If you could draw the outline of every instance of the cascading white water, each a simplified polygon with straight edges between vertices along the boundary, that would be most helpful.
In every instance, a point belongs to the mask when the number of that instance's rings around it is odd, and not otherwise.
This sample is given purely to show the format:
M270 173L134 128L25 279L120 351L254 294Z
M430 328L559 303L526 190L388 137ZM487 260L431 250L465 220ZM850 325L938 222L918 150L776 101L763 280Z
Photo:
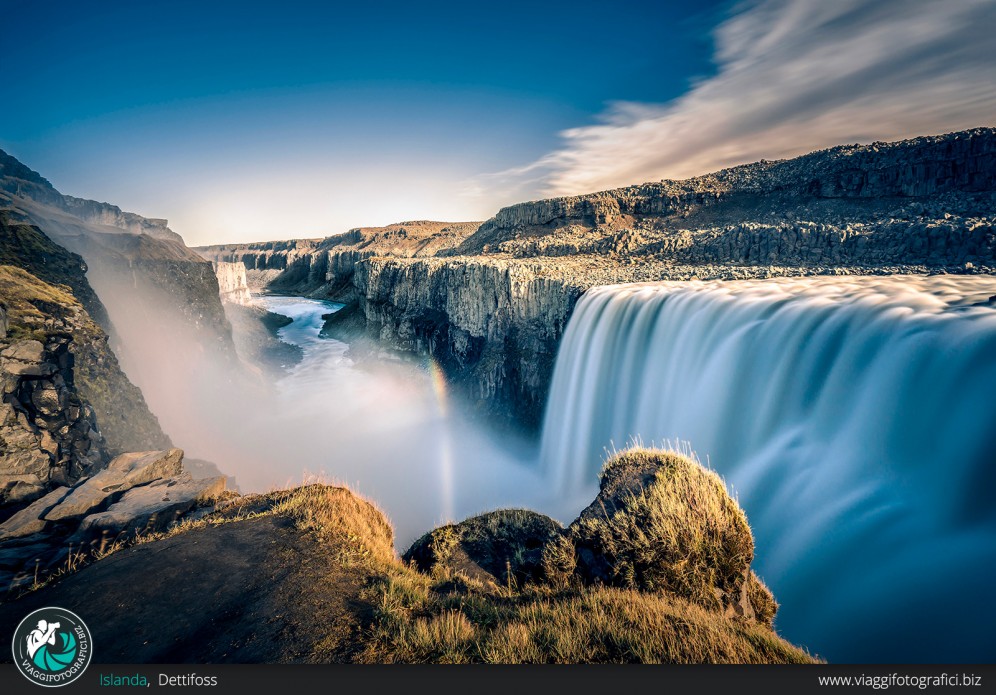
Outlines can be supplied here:
M757 541L755 566L782 604L777 626L783 635L834 661L913 662L989 662L996 654L996 496L996 302L996 279L989 276L783 278L763 281L665 283L603 287L589 291L576 306L558 355L543 432L542 459L563 496L594 488L605 450L640 437L645 443L683 440L725 478L747 513Z

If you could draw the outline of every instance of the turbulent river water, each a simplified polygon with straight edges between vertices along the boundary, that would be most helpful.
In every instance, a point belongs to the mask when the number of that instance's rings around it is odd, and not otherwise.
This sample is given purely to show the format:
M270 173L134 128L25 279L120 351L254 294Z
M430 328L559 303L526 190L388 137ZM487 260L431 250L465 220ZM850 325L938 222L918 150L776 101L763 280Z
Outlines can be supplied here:
M724 477L747 513L757 541L755 568L783 605L776 624L783 635L834 661L990 662L996 652L996 496L996 302L996 278L939 276L931 277L789 279L747 282L626 285L593 289L578 304L560 348L544 428L542 461L551 484L566 495L592 486L606 449L640 437L645 442L682 441Z

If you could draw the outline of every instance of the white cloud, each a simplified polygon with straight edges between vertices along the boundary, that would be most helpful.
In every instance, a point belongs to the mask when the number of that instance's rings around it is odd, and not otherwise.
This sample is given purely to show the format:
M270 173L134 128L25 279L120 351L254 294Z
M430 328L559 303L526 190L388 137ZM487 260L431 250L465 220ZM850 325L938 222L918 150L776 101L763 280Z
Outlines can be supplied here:
M685 95L667 104L613 103L596 124L562 132L563 147L524 167L481 178L476 185L511 196L576 194L665 178L683 178L750 161L787 157L842 143L890 140L996 124L996 3L991 0L758 0L741 5L715 31L717 74L691 87Z

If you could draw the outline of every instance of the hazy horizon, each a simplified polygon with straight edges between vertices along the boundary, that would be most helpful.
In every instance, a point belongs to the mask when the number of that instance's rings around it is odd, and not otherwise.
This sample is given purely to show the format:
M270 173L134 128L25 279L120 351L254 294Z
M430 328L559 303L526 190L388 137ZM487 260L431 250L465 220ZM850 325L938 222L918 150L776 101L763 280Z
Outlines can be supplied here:
M46 177L62 193L111 203L150 218L165 218L190 246L321 237L409 220L486 220L507 204L561 195L580 194L664 178L681 179L760 159L780 159L839 144L899 139L995 125L996 93L990 70L996 63L996 17L991 0L939 3L912 1L713 0L691 10L683 4L515 3L497 9L443 3L340 8L308 3L211 5L182 2L163 7L116 3L93 9L70 3L3 2L9 32L0 48L8 90L18 105L0 114L0 147Z

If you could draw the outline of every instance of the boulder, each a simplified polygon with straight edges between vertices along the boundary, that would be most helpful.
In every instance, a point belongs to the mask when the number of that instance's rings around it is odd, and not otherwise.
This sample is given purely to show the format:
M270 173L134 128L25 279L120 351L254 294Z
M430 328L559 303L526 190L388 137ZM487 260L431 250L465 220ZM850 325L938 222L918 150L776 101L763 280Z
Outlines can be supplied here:
M14 504L32 501L44 495L48 486L35 476L27 475L25 476L5 476L0 485L0 504Z
M57 372L57 367L45 361L45 346L37 340L21 340L0 351L0 362L4 371L11 375L26 376L49 376Z
M774 602L766 588L750 571L754 548L752 535L743 511L729 495L720 477L687 457L661 450L631 449L607 461L600 478L600 492L569 529L576 551L576 571L582 581L672 594L713 609L750 618L761 612L769 623L774 614Z
M38 533L45 529L47 522L43 519L44 515L61 501L70 490L66 487L58 487L25 508L17 512L0 525L0 542L23 537Z
M78 485L61 503L46 514L44 518L49 521L61 522L80 519L104 507L113 498L130 489L163 478L172 478L181 474L183 453L181 449L174 448L168 450L122 454L111 461L105 469Z
M113 474L122 473L130 486L147 483L162 478L167 478L180 475L183 471L182 463L184 451L175 447L167 450L157 451L126 453L114 458L103 473Z
M44 346L39 340L21 340L0 351L0 357L9 360L14 360L22 362L37 363L43 361L44 351Z
M451 572L503 586L542 581L545 577L542 550L561 536L564 530L559 523L549 517L530 511L512 509L491 512L468 519L458 524L438 528L418 539L402 557L424 571L437 574Z
M226 477L219 477L195 480L185 475L181 477L157 481L147 485L131 489L105 511L85 517L79 527L79 535L98 535L104 533L115 536L122 534L130 535L137 532L150 532L163 531L179 518L200 504L217 497L226 489Z

